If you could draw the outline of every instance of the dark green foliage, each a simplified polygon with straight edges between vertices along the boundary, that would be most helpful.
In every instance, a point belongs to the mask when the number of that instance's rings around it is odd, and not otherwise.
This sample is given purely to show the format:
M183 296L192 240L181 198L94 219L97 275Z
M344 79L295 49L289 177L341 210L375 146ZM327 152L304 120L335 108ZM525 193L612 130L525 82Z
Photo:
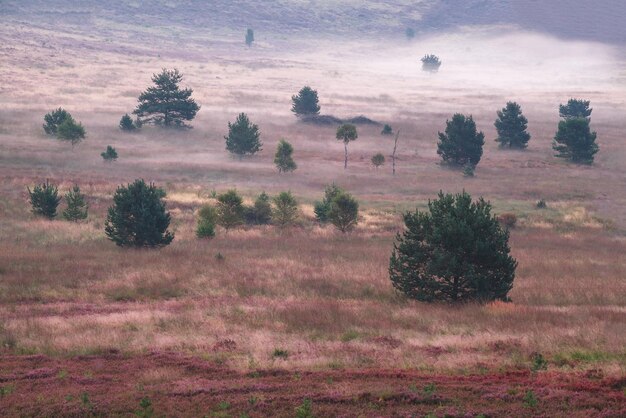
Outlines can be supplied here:
M117 152L116 151L112 146L108 145L105 151L101 153L102 158L107 162L112 162L117 160L118 156Z
M218 218L216 222L227 230L243 224L244 220L244 211L243 200L236 190L232 189L217 196L217 212Z
M57 214L56 210L62 198L58 194L58 189L56 185L50 184L47 179L46 182L35 186L32 191L28 187L27 189L29 196L33 214L43 216L49 219L55 218Z
M88 215L88 206L85 200L85 196L82 194L78 185L74 185L72 189L65 195L65 199L67 204L67 208L63 211L62 215L66 220L71 221L76 221L86 219Z
M244 215L246 223L250 225L262 225L269 224L272 219L272 210L270 201L270 197L264 192L262 192L255 201L253 206L247 207L244 208Z
M466 177L474 177L475 173L475 166L473 166L473 165L469 163L465 165L463 169L463 176Z
M282 192L280 194L273 198L274 208L272 212L272 222L280 227L286 227L294 224L298 217L298 204L295 198L290 191Z
M557 152L556 157L565 159L575 163L588 164L592 164L594 160L594 155L598 152L599 148L595 141L596 139L596 132L591 132L589 118L577 117L579 118L567 118L559 122L558 129L553 142L553 149Z
M525 394L523 399L524 403L524 406L528 408L534 408L537 406L538 402L537 396L535 394L532 390L528 390Z
M581 118L590 118L593 109L589 109L590 101L578 99L569 99L567 105L559 105L559 111L560 117L564 119Z
M254 32L252 29L248 28L246 32L245 38L245 42L248 47L250 47L254 41Z
M341 192L332 199L328 216L329 221L338 229L343 233L349 232L355 227L358 222L358 210L359 206L357 201L349 194L345 192Z
M415 31L413 28L407 27L405 30L405 36L410 40L414 38L415 36Z
M344 169L348 168L347 167L348 159L348 155L347 146L349 142L357 139L358 137L356 126L352 124L344 124L339 126L336 133L336 139L343 141L344 145L345 154L344 163Z
M390 261L389 274L394 287L411 298L426 302L441 301L454 302L506 300L513 283L517 262L509 255L510 251L508 244L509 232L502 227L491 213L491 205L481 198L476 202L472 202L471 196L465 192L454 195L440 193L437 199L428 203L428 212L415 211L403 214L406 230L402 235L398 234Z
M57 138L65 141L69 141L73 147L80 142L85 138L85 130L81 123L76 123L71 116L65 119L57 128Z
M59 108L47 114L44 117L45 124L43 126L45 133L49 135L56 136L58 127L60 125L67 119L71 117L70 113L66 111L62 108Z
M284 139L281 139L277 146L277 150L275 155L274 162L280 173L294 171L297 167L296 163L294 162L292 157L293 149L292 145Z
M543 199L541 199L537 201L536 206L538 209L542 209L547 208L547 204L545 200Z
M441 61L436 55L432 54L427 54L421 59L422 65L422 69L425 71L433 72L437 72L442 63Z
M378 153L373 156L372 155L371 161L375 168L377 169L385 163L385 158L383 154L382 153Z
M297 95L292 95L292 107L291 111L298 116L304 116L319 115L320 109L318 95L317 91L308 86L304 86Z
M504 108L496 113L498 117L494 124L499 135L495 142L499 142L501 147L505 147L523 149L527 147L530 136L527 130L527 118L522 114L520 105L514 102L508 102Z
M171 219L170 214L166 210L166 205L163 199L167 193L153 184L148 185L141 179L137 179L134 183L118 187L113 197L113 204L108 210L108 214L105 223L105 232L108 238L120 247L162 247L171 243L174 238L173 234L167 231Z
M392 135L393 133L392 127L388 124L385 124L381 132L382 135Z
M198 216L196 234L197 238L213 238L215 235L215 226L218 218L218 214L216 208L210 205L205 205L198 211Z
M120 129L124 131L130 132L135 130L138 129L130 115L126 114L121 118L119 125Z
M289 355L288 351L284 349L278 348L276 348L272 354L272 357L277 358L287 359Z
M228 123L229 132L227 136L224 137L226 141L226 149L233 154L240 156L240 157L248 154L252 155L261 150L262 144L260 140L260 133L256 124L251 124L246 114L240 112L234 124Z
M326 186L324 192L324 199L320 202L315 202L314 207L314 211L316 219L320 222L324 223L329 221L329 213L331 208L331 204L334 198L344 191L334 183Z
M535 352L531 354L531 363L532 361L531 369L534 373L535 372L543 370L547 370L548 363L541 353Z
M296 414L296 418L314 418L314 416L312 410L312 404L311 400L307 398L303 400L303 402L300 406L295 409Z
M152 80L156 86L150 87L145 91L141 93L138 99L139 104L133 113L137 115L141 123L151 123L168 127L189 127L184 122L193 120L200 108L191 97L193 90L188 88L186 89L180 89L179 84L182 80L183 76L177 69L171 70L163 69L161 73L153 75Z
M467 117L458 113L453 115L452 121L447 119L445 133L438 132L439 139L437 152L442 158L445 163L455 166L462 167L468 164L476 166L482 157L484 141L484 134L481 132L477 132L476 125L471 116Z

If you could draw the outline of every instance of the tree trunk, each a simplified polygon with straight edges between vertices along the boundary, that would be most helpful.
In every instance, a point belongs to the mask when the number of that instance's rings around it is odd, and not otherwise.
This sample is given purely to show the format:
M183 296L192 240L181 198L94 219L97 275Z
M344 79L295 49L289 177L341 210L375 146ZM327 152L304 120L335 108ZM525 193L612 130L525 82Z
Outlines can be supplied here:
M347 169L348 159L347 142L344 142L345 156L344 165L344 169Z
M394 143L394 147L392 155L392 174L395 175L396 169L395 170L396 164L396 156L397 142L399 137L400 131L399 129L396 134L395 140Z

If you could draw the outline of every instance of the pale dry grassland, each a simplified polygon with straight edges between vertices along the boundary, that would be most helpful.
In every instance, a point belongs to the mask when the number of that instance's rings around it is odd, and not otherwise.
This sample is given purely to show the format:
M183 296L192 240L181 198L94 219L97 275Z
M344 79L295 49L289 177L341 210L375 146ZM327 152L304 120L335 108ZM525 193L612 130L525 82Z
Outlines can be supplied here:
M236 368L277 367L302 368L349 367L422 368L426 370L474 370L484 368L529 367L532 352L541 352L554 368L600 368L609 373L623 373L626 366L626 179L623 114L625 94L623 65L610 48L597 44L571 43L529 34L457 33L407 44L362 43L319 40L262 39L254 48L245 50L240 39L196 34L183 44L143 28L130 30L128 39L119 37L120 27L86 33L71 29L54 32L39 27L9 23L0 29L0 238L0 346L11 352L69 355L117 350L132 354L157 349L190 352ZM386 270L401 211L422 206L440 190L455 192L463 189L492 201L497 212L515 212L520 219L510 241L519 266L510 304L446 306L408 302L393 291ZM102 224L115 187L140 177L166 188L176 237L172 246L156 251L119 249L106 239ZM282 232L270 227L243 228L203 242L194 238L194 212L210 199L211 190L222 191L234 186L251 201L260 191L292 190L302 204L302 225ZM202 107L192 130L183 132L146 128L139 134L123 134L116 128L121 115L132 110L139 91L148 85L151 72L178 66ZM372 153L391 153L390 139L379 135L380 127L359 127L359 140L349 145L349 170L342 170L343 146L334 139L334 128L298 124L289 113L290 96L307 82L319 90L323 112L345 117L362 114L400 128L398 175L392 178L389 163L377 172L368 164ZM550 141L558 119L557 106L572 96L592 99L594 124L601 150L593 167L570 166L551 157ZM456 111L472 113L487 137L484 157L471 180L437 165L436 132L444 128L446 118ZM26 187L49 177L65 191L76 181L88 197L91 218L83 224L38 220L28 213ZM331 180L352 192L362 204L362 221L355 232L345 236L313 222L311 206ZM495 112L509 100L519 100L530 121L531 144L525 152L498 150L493 141ZM243 110L260 126L265 147L259 155L239 161L224 151L225 124ZM42 134L42 114L63 105L86 126L88 138L73 150ZM293 142L298 171L280 176L272 165L272 152L281 136ZM434 49L445 58L440 75L421 74L417 58ZM114 164L104 164L99 155L109 144L115 146L121 158ZM546 198L548 209L536 210L535 201ZM287 358L272 356L275 349L287 350Z

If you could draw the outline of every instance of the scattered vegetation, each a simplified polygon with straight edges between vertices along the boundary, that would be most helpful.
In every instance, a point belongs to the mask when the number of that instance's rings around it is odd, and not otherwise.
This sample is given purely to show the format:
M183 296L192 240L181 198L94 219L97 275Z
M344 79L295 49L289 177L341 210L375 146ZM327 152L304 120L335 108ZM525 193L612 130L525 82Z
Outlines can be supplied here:
M234 123L228 123L228 127L229 131L228 135L224 137L226 141L226 149L233 154L239 156L240 158L246 155L252 155L262 150L262 143L260 140L260 133L257 125L251 123L248 117L245 113L240 113Z
M293 171L297 168L297 166L292 157L293 149L292 145L284 139L281 139L277 146L277 149L274 160L274 163L278 169L279 173L284 173L288 172Z
M473 202L471 196L465 192L454 195L440 193L437 200L429 201L427 212L417 210L413 213L409 212L404 214L406 230L397 236L390 262L390 277L394 287L409 297L425 302L442 301L452 302L505 300L512 287L517 263L509 254L508 231L500 226L496 218L491 213L491 205L481 198L477 202Z
M28 188L27 189L30 198L30 202L33 214L51 219L55 218L57 214L57 208L62 198L58 194L58 188L56 185L49 183L48 179L46 179L45 183L35 185L32 191Z
M118 156L117 152L115 148L109 145L108 145L105 151L100 154L105 162L113 162L117 160Z
M190 127L184 122L193 120L200 108L192 97L193 90L189 88L181 89L179 85L183 79L183 75L176 69L171 70L163 69L161 73L152 75L152 80L154 86L141 93L138 99L139 103L137 107L133 112L142 123L150 123L161 126L168 127Z
M443 158L443 162L453 166L463 167L469 164L474 167L478 164L482 156L484 141L484 134L477 131L475 122L471 116L465 116L458 113L452 116L452 120L446 120L446 126L445 133L438 132L439 138L437 153Z
M105 232L108 238L121 247L162 247L171 243L175 235L168 231L171 217L166 210L166 205L163 199L166 195L165 191L152 184L146 184L143 179L139 179L126 186L119 186L113 197L113 204L108 210L108 214L105 223Z
M348 149L347 147L349 142L356 140L358 137L356 126L352 124L342 124L337 130L336 135L336 139L343 141L344 145L345 154L344 165L344 169L347 169L348 161Z
M494 124L498 134L496 141L503 147L522 149L526 148L527 144L530 139L530 135L527 131L527 118L522 113L520 105L514 102L508 102L504 108L496 113L498 117Z
M82 194L78 185L74 185L70 191L65 195L65 199L67 204L67 207L62 213L63 218L69 221L77 221L85 219L88 217L88 206L85 200L84 194Z

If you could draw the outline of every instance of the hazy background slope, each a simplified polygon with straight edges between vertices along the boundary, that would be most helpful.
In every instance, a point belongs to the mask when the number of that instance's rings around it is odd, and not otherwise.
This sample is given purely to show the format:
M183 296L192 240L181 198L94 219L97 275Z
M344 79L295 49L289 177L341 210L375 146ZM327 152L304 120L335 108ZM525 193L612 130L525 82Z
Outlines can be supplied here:
M88 25L103 19L113 23L169 27L173 25L212 31L240 31L242 27L252 27L261 32L286 33L300 33L310 35L337 34L365 37L402 35L406 27L412 27L419 33L453 29L461 26L505 24L566 38L618 43L626 41L626 26L624 22L624 3L620 0L599 0L586 2L577 0L391 0L382 1L362 0L301 0L297 1L279 0L254 1L250 0L218 0L212 1L190 0L110 0L106 1L84 0L79 2L66 0L2 0L0 4L0 14L3 19L18 19L30 24L53 25L57 23Z

